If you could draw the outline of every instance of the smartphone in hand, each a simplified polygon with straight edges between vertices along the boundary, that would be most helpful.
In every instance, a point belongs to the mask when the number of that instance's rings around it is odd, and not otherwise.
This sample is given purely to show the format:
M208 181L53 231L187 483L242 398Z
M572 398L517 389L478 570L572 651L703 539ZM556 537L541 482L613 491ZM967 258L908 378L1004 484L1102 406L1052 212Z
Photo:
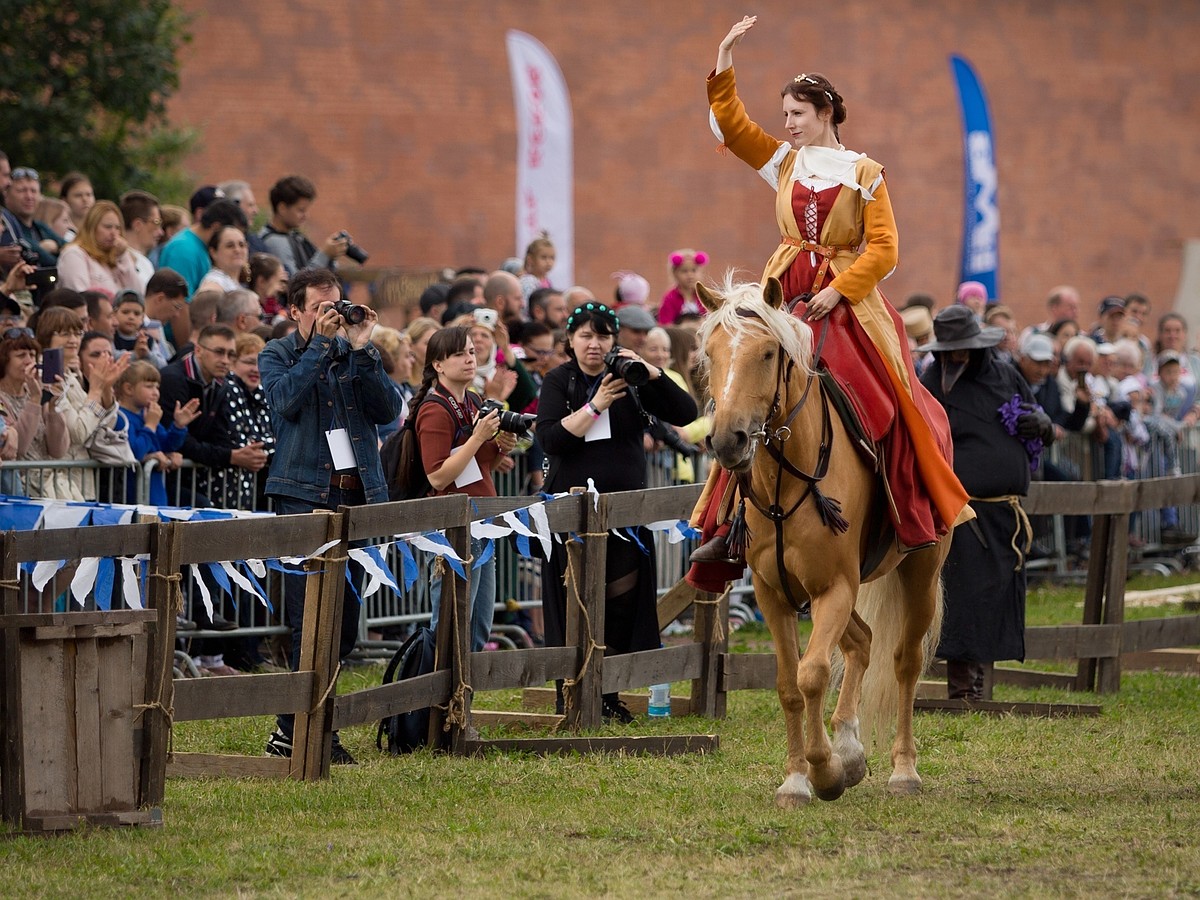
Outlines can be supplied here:
M53 348L42 351L42 384L51 386L57 383L57 379L64 374L63 361L63 348Z

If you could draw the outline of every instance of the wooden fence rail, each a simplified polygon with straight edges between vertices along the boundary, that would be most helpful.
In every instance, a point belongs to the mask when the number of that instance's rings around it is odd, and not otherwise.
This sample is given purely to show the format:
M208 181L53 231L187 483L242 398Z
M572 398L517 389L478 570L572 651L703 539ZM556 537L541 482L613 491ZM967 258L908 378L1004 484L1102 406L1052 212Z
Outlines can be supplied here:
M161 684L173 644L181 565L305 554L332 540L338 543L309 563L300 672L177 681L153 699L178 722L238 716L294 713L296 718L293 759L174 753L171 773L245 774L312 779L328 776L331 731L413 710L431 708L430 742L451 752L472 753L489 744L471 739L472 694L482 690L537 687L557 679L571 679L575 688L563 724L572 733L601 725L601 694L667 682L692 681L690 704L676 697L675 708L710 717L723 716L728 691L774 687L774 657L727 653L728 600L678 588L663 598L659 614L670 620L696 601L694 639L690 644L609 657L603 651L606 548L609 530L688 516L700 487L688 486L598 496L582 494L557 500L546 507L552 533L579 536L567 543L574 585L567 608L567 647L471 654L467 582L446 569L435 673L337 697L335 687L341 603L345 602L347 547L440 528L461 558L470 559L470 521L527 506L527 498L494 498L472 503L460 495L298 516L7 533L0 537L0 577L6 624L14 616L24 562L149 553L151 574L147 605L157 613L145 664L147 685ZM1105 692L1119 689L1121 653L1200 643L1200 615L1124 622L1124 590L1129 516L1135 511L1200 502L1200 474L1140 481L1032 485L1025 507L1032 514L1092 515L1093 539L1082 620L1078 625L1027 628L1027 657L1079 661L1074 687ZM3 647L3 781L0 786L6 816L14 812L21 789L18 759L10 751L22 728L15 641L6 625ZM153 762L141 768L141 803L160 803L171 720L162 715L147 715L140 733L140 757ZM634 752L712 749L717 740L700 734L684 740L660 738L580 739L566 737L521 743L532 752L613 745Z

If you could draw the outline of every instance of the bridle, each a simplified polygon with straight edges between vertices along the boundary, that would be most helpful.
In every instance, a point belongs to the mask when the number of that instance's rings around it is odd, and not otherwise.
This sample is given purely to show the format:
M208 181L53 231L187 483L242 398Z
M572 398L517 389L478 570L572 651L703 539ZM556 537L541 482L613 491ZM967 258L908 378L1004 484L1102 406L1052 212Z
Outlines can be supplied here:
M756 443L760 441L777 465L773 501L765 502L754 492L749 469L735 476L743 499L735 516L735 531L738 519L744 520L744 504L746 499L775 526L775 549L780 581L787 600L799 613L807 612L808 604L797 601L791 591L783 561L783 526L811 495L823 524L839 534L848 530L849 524L841 514L841 503L822 493L819 486L828 473L833 441L833 428L828 390L822 377L817 371L829 326L829 320L827 316L822 321L812 360L801 395L778 427L770 426L781 415L785 390L796 364L780 343L775 390L771 406L762 428L749 436ZM805 472L787 459L785 445L792 436L792 425L809 400L815 382L821 402L822 425L816 465L811 473ZM797 500L785 510L782 504L784 473L805 483L806 487ZM737 315L748 318L761 318L755 311L738 309ZM797 298L789 306L789 310L802 298Z

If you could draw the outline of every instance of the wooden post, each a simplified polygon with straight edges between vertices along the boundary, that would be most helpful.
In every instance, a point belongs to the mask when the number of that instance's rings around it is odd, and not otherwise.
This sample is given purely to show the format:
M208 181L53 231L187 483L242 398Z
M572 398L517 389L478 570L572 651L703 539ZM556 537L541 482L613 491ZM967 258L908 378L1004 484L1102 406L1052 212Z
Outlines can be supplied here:
M471 697L471 610L470 589L473 579L469 561L463 567L466 578L460 578L447 563L440 561L435 564L444 566L439 606L440 612L436 640L435 671L450 670L450 693L444 707L435 705L430 708L428 746L459 754L465 753L467 725L470 719ZM471 506L464 501L461 514L462 524L445 529L446 538L461 560L470 560L470 529Z
M1098 515L1093 518L1093 525L1085 591L1082 624L1087 625L1101 625L1104 594L1111 546L1112 515ZM1091 691L1095 689L1096 679L1096 659L1079 659L1076 678L1076 690ZM1122 546L1121 554L1125 552Z
M342 609L345 594L346 546L340 540L342 533L342 516L337 513L325 513L328 517L327 540L339 539L339 543L305 565L308 570L320 573L307 576L302 642L299 665L299 671L314 671L312 700L309 710L295 715L290 777L304 780L328 778L332 738L333 700L339 656Z
M1128 559L1127 545L1130 514L1124 513L1105 518L1111 520L1108 544L1108 563L1105 574L1105 599L1102 616L1103 624L1120 626L1124 621L1124 598ZM1116 693L1120 690L1121 667L1120 651L1114 656L1096 660L1096 692L1101 693Z
M143 740L140 785L140 798L143 806L161 806L164 796L167 758L172 724L169 712L174 706L173 657L177 619L176 599L181 596L180 571L181 526L177 523L164 523L155 526L151 545L146 605L158 613L146 655L146 673L147 701L159 705L145 709L142 715Z
M580 544L572 542L567 545L568 561L568 583L566 619L566 644L578 648L580 664L571 705L567 710L567 727L574 731L599 728L602 723L603 650L605 630L607 533L608 529L608 499L601 495L597 508L594 495L583 493L578 495L585 508L583 517L585 536Z
M19 633L17 628L5 628L0 636L0 810L3 820L13 825L18 825L22 822L24 793L21 750L23 744ZM18 560L11 544L12 531L0 536L0 613L7 617L21 613Z
M703 659L700 676L691 682L692 713L712 718L724 718L726 714L727 696L719 670L723 656L728 651L728 630L729 590L719 595L703 592L697 592L694 608L694 639L702 645Z

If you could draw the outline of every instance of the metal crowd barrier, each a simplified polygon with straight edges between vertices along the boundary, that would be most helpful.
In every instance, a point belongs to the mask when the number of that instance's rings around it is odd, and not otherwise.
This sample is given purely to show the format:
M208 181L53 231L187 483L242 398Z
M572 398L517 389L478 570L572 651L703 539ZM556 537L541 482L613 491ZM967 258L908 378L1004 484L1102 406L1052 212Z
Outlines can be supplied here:
M1177 436L1152 430L1148 442L1138 445L1123 444L1121 470L1123 478L1144 478L1183 474L1196 474L1200 469L1200 425L1179 429ZM1037 551L1029 569L1063 576L1083 568L1079 552L1086 544L1090 536L1090 526L1085 517L1052 516L1034 518ZM1069 433L1050 447L1035 477L1043 480L1098 481L1105 471L1105 448L1088 434ZM1162 509L1133 514L1130 523L1131 547L1145 557L1161 562L1149 564L1174 571L1180 567L1177 560L1186 545L1176 543L1164 544L1162 537ZM1200 507L1188 505L1176 508L1178 531L1192 535L1200 534Z

